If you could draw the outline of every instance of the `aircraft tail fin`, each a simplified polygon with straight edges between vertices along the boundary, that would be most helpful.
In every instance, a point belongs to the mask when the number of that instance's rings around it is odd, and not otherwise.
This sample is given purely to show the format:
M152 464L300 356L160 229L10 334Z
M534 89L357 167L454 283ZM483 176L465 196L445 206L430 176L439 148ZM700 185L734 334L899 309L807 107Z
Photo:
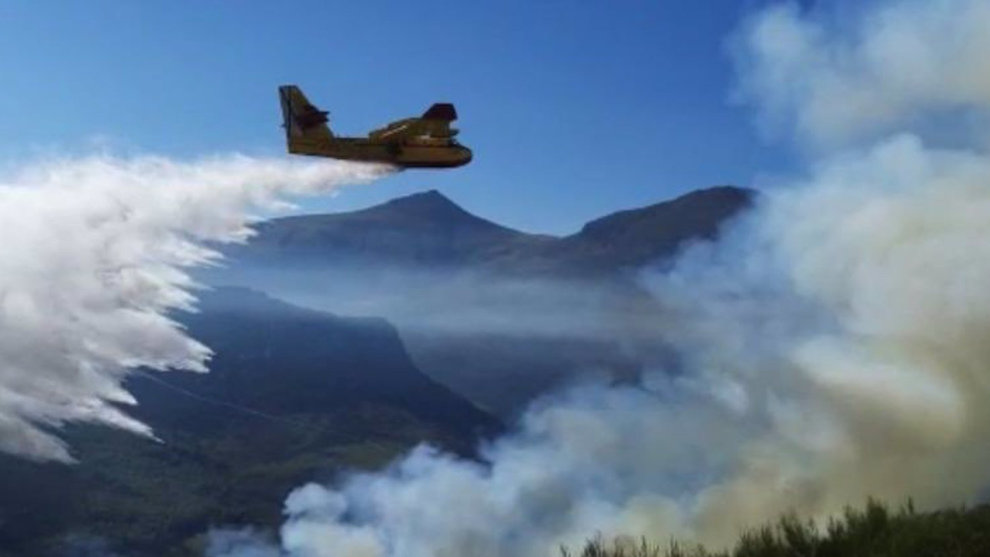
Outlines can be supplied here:
M286 131L286 138L290 151L294 140L330 140L333 136L328 125L328 112L320 110L310 103L299 87L292 85L284 85L279 87L279 93L283 118L283 126Z

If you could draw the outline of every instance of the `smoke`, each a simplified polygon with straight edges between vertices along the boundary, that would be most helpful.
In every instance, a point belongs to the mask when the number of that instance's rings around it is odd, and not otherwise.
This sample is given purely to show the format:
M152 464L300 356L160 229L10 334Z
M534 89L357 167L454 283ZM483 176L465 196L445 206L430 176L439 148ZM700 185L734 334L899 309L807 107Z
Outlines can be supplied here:
M484 448L479 461L464 461L423 446L380 473L355 474L334 486L306 485L287 499L280 546L282 555L374 557L534 556L551 554L559 544L574 544L598 532L608 536L680 537L718 545L730 544L742 528L768 520L788 510L820 519L873 495L897 503L911 496L923 509L971 501L990 483L990 290L990 159L980 140L958 127L917 125L942 111L960 109L985 118L990 94L984 57L990 10L984 1L897 1L870 4L845 22L801 13L791 6L771 8L750 18L738 39L742 89L760 113L793 127L798 139L826 146L831 153L788 189L767 193L757 208L724 233L720 242L688 249L669 273L644 274L643 280L670 314L656 332L681 350L683 374L657 370L636 387L585 386L533 404L516 431ZM955 130L966 148L930 148L925 133Z
M763 427L747 441L728 475L698 493L691 532L704 539L723 540L742 522L768 519L786 509L821 518L870 495L897 502L912 497L924 507L970 502L990 481L986 403L989 393L986 339L990 331L990 298L979 285L989 278L990 159L982 154L926 150L915 136L897 136L864 153L842 157L818 168L813 176L793 190L769 196L731 242L686 254L675 273L654 284L656 291L682 319L674 337L698 376L690 383L739 413L739 418Z
M241 285L261 290L293 304L340 314L381 316L398 327L404 346L414 362L434 378L493 413L514 421L533 398L577 377L634 377L638 370L669 359L669 354L657 342L656 328L663 315L642 291L626 283L556 278L518 278L472 269L348 264L346 256L327 256L318 262L279 264L278 259L251 267L238 265L236 254L230 256L231 263L207 276L198 275L206 284Z
M915 137L897 137L864 154L824 165L805 183L788 192L773 195L717 245L699 246L684 255L672 273L644 278L679 326L662 332L681 349L688 374L673 377L659 370L638 387L585 386L533 405L516 432L483 449L480 462L464 461L423 446L381 473L354 475L333 488L308 484L287 499L281 545L286 555L450 557L467 554L491 557L552 554L560 543L574 545L597 532L610 536L682 537L719 545L731 543L740 530L791 510L820 519L873 495L896 503L912 496L922 509L970 501L990 480L990 387L985 362L990 361L990 295L981 287L990 277L990 161L982 155L926 151Z
M763 125L776 132L791 129L816 148L839 149L854 140L872 140L885 133L912 130L959 145L966 140L985 140L986 110L990 101L990 62L985 55L990 49L990 36L985 31L990 20L990 4L977 0L901 0L870 3L830 14L824 7L813 17L803 17L795 3L781 4L753 16L731 42L740 72L739 97L756 105Z
M194 283L186 272L191 267L213 263L218 256L204 243L244 241L250 234L247 210L282 208L279 196L329 191L344 183L370 180L388 170L368 165L302 162L232 156L184 163L156 157L121 158L93 157L38 162L0 178L0 219L6 232L0 246L0 331L0 450L34 459L71 462L68 449L55 433L67 421L97 422L152 437L150 429L121 412L117 405L136 403L120 382L137 367L206 371L210 350L189 337L169 316L172 311L194 309Z
M339 260L302 265L294 264L233 265L204 273L202 280L210 284L241 284L262 290L295 304L340 314L381 316L396 324L404 331L442 335L491 334L529 338L558 338L566 336L590 341L615 339L617 328L631 338L637 335L639 325L650 325L649 337L653 337L650 308L631 305L629 292L619 287L589 280L524 278L497 276L493 272L459 268L385 267L349 263L343 257Z

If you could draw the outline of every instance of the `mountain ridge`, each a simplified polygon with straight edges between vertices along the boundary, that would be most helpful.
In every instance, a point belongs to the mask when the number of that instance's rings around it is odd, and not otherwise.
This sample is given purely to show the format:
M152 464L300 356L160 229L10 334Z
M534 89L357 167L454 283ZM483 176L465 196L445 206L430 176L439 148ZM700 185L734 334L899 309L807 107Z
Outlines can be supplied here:
M381 258L388 259L390 264L486 267L494 271L511 274L556 274L609 273L673 255L685 241L713 238L724 221L753 204L756 194L754 190L732 186L720 186L690 192L673 199L641 207L614 212L585 223L577 233L560 236L529 233L501 225L473 214L436 190L428 190L355 211L291 216L264 221L255 225L256 235L248 245L226 250L231 259L267 259L276 255L282 259L305 258L353 259L366 262Z
M724 226L756 201L756 191L723 185L692 192L667 201L621 211L591 221L568 236L533 235L492 223L467 211L434 189L361 210L330 215L304 215L262 223L252 243L228 251L228 269L206 280L212 283L254 286L300 304L352 315L383 315L396 325L412 358L425 373L484 408L511 420L530 400L580 376L630 378L649 365L657 365L658 349L640 342L657 336L653 323L664 322L656 301L640 286L641 270L668 262L689 243L713 240Z
M349 212L293 216L263 221L255 226L256 234L248 245L225 249L230 257L267 258L277 254L283 259L332 257L364 261L380 256L408 265L456 266L476 263L478 258L505 245L540 241L538 237L519 232L478 217L466 211L435 190L431 190L364 209Z

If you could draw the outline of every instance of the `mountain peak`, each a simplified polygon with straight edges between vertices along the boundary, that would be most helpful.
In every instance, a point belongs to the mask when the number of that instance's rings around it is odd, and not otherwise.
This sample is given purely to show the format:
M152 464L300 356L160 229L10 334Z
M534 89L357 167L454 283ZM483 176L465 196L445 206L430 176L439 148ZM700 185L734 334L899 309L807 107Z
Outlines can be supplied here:
M338 262L350 258L362 259L386 257L394 262L401 261L440 265L460 264L472 258L485 258L489 249L502 247L511 242L524 240L528 235L491 222L468 212L435 189L399 198L361 210L333 214L292 216L265 222L256 226L257 234L241 252L260 254L270 251L299 254L308 253L336 257ZM228 255L236 253L236 249L229 249Z
M515 232L490 222L467 211L437 190L429 190L393 199L383 203L354 211L326 214L302 215L278 218L261 224L256 227L262 234L277 229L300 229L355 226L359 227L380 226L391 228L425 227L430 228L449 226L460 228L498 229L507 232Z
M436 204L441 204L457 206L455 203L436 189L431 189L426 191L413 193L413 194L392 199L388 203L413 203Z
M399 212L424 218L438 218L463 217L478 218L468 212L438 191L432 189L427 191L415 193L410 195L393 199L383 204L369 208L367 211L380 211Z

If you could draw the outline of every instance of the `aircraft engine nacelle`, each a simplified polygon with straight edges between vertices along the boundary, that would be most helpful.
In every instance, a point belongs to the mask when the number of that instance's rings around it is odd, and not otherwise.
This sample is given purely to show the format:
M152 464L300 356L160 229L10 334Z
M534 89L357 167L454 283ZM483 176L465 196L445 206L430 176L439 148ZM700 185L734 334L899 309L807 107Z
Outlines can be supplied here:
M458 130L450 127L448 122L423 120L420 124L425 135L441 138L450 138L454 136L458 133Z

